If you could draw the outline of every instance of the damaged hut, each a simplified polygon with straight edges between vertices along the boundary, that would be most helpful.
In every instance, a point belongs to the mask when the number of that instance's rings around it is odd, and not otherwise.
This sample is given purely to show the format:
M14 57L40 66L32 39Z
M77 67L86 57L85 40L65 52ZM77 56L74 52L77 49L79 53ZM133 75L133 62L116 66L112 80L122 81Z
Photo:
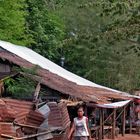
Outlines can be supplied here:
M2 114L0 111L0 132L1 136L6 137L11 137L19 139L27 138L32 137L37 137L43 139L43 135L48 135L48 139L54 138L57 139L66 139L66 134L68 129L70 125L71 114L68 115L68 111L79 102L84 102L87 106L91 107L92 103L94 107L97 104L101 104L110 103L116 101L131 100L133 97L127 93L122 92L109 88L96 84L90 81L76 75L66 70L47 59L28 48L21 46L15 45L4 41L0 41L0 91L1 97L4 90L4 80L10 77L17 77L15 76L27 77L36 82L36 88L33 95L31 99L24 98L24 100L29 100L22 102L18 100L3 98L0 101L0 107L5 109L2 111L8 111L7 116L12 116L12 118L9 118L1 115ZM32 69L36 68L34 73L26 73L23 71L16 71L12 68L15 66L21 68ZM11 131L12 133L3 132L3 127L6 127L7 124L12 129L8 128L7 131ZM49 111L48 116L45 116L44 112L48 109ZM14 110L16 115L9 115L9 113L14 112ZM59 137L56 132L63 135L63 137ZM28 134L26 130L31 130L31 133ZM43 96L40 95L43 90ZM8 118L8 122L4 119ZM23 108L26 106L27 104L27 108Z

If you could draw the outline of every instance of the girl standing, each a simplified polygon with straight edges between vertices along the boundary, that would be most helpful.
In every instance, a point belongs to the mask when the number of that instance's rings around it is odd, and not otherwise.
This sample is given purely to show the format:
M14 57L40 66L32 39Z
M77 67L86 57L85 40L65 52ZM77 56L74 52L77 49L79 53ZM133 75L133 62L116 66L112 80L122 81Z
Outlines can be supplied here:
M71 140L71 137L74 131L74 140L88 140L89 137L89 140L91 140L91 137L89 131L88 122L88 118L84 116L84 110L82 106L79 106L77 110L78 117L74 118L74 120L72 126L70 130L70 132L68 136L68 140Z

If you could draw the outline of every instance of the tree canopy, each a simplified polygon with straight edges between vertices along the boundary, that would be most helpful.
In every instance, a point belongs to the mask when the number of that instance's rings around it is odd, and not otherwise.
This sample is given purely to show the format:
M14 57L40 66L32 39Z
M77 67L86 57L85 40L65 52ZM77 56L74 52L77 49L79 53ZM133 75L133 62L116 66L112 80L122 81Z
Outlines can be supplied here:
M69 70L92 81L106 86L125 91L131 92L131 90L136 89L140 87L140 66L139 62L140 58L140 0L101 0L96 1L90 0L39 0L41 1L33 0L4 0L0 2L0 39L10 41L14 43L26 45L42 55L59 64L60 58L65 56L65 63L64 68Z

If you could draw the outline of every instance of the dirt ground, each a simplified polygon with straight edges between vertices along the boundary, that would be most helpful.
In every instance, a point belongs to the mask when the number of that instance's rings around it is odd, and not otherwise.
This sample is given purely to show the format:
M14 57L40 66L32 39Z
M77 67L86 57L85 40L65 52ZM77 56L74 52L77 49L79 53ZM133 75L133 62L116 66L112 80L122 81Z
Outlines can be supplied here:
M140 136L131 134L126 134L125 137L119 136L117 136L119 137L114 140L140 140ZM104 140L108 140L110 139L106 139Z

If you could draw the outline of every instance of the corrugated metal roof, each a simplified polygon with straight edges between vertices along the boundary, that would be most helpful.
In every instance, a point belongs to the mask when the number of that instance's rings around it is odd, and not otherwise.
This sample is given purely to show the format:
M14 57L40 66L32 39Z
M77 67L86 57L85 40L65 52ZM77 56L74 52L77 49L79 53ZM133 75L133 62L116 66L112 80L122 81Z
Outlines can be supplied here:
M49 71L72 82L77 83L79 85L89 86L94 87L106 89L114 92L121 92L110 88L99 85L92 82L70 72L57 65L46 58L37 53L30 49L26 47L15 45L11 43L3 41L0 41L0 46L4 49L12 53L29 62L36 65L40 66L40 67Z
M61 77L47 70L40 68L38 70L38 77L39 75L42 79L41 83L49 87L62 93L70 95L74 97L76 97L83 100L84 101L90 101L100 103L105 103L108 99L112 98L117 99L122 99L126 98L127 99L128 97L124 95L128 95L129 94L115 92L101 88L92 87L77 85L76 83L69 81L68 80ZM22 67L31 68L35 66L29 62L15 55L8 52L0 52L0 57L8 60L13 63Z
M45 63L46 63L45 66L46 69L40 67L39 69L38 67L38 76L42 78L42 84L46 85L47 86L64 94L67 94L73 97L75 97L87 102L91 101L93 102L100 103L104 103L108 101L106 100L113 99L129 99L131 96L129 94L110 89L111 88L105 88L102 86L95 84L91 82L89 83L92 83L92 87L90 84L87 84L88 82L84 85L83 83L83 85L73 80L71 80L67 78L64 76L59 75L53 72L53 70L50 70L49 67L54 66L53 68L60 68L60 71L62 68L58 66L52 62L39 55L40 56L37 57L41 57L41 61L43 59ZM8 45L5 45L5 43L1 43L0 41L0 46L1 46L6 49L9 45L11 49L12 48L13 51L11 51L12 53L5 51L1 51L0 53L0 57L7 60L12 62L13 63L22 67L31 68L35 66L35 65L26 59L21 58L20 56L13 52L15 47L17 49L16 51L22 51L22 52L26 53L27 50L32 54L38 55L38 54L27 48L23 47L22 48L21 50L19 48L22 46L18 46L8 43ZM75 74L73 78L75 78L76 80ZM34 57L34 55L30 55L33 57ZM25 55L29 55L28 53ZM49 65L46 66L46 64L47 64ZM72 75L67 74L70 76ZM46 67L47 67L49 68L47 69ZM64 68L63 71L65 71ZM85 78L84 81L86 81ZM57 69L58 70L59 72L59 69ZM66 74L68 71L65 73Z
M130 103L131 101L132 100L127 100L125 101L121 101L107 104L95 104L96 107L103 108L120 108Z

